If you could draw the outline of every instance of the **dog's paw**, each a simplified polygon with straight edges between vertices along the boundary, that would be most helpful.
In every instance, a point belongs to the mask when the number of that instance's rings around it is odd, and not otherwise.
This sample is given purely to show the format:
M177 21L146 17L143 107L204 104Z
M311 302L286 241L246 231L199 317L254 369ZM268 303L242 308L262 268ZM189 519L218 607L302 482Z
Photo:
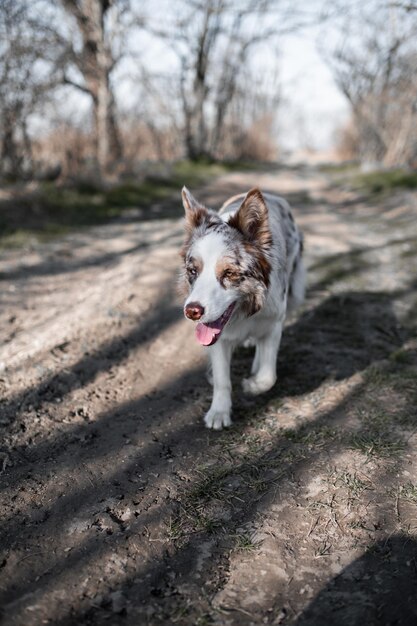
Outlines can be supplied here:
M268 377L263 377L253 376L247 379L243 379L242 384L243 390L246 394L253 395L257 395L265 392L271 389L274 385L276 381L276 376Z
M224 427L230 426L232 422L231 423L230 413L227 411L223 411L214 409L210 409L205 416L204 420L206 427L216 430L220 430Z

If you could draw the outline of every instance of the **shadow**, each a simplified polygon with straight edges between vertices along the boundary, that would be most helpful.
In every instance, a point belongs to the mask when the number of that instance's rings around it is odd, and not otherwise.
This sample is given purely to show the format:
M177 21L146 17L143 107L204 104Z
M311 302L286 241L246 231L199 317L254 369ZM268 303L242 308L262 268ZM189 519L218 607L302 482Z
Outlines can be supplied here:
M272 398L278 399L288 396L296 397L317 389L324 381L343 380L364 369L376 360L383 358L402 345L405 335L392 310L390 298L384 293L349 292L344 294L330 296L311 311L306 312L295 322L285 329L278 359L278 382L272 390L256 398L246 397L240 392L240 381L250 370L253 350L240 348L236 352L232 361L232 380L234 384L233 412L235 420L244 419L247 409L260 411ZM178 308L169 304L172 297L168 292L141 323L128 334L103 344L99 349L81 359L70 368L56 374L35 387L27 389L7 402L0 405L4 416L11 418L25 406L30 404L36 409L64 398L71 390L81 387L93 380L97 374L122 362L131 351L145 342L150 342L159 334L183 316ZM77 441L89 438L91 432L99 433L106 430L107 424L126 413L130 414L132 404L118 407L117 412L103 415L95 422L82 424L66 430L51 442L34 443L29 450L16 446L15 453L27 462L35 463L49 456L51 449L55 454L72 438ZM178 381L167 390L161 389L154 393L168 403L178 395ZM211 397L211 389L203 375L201 385L205 390L207 398ZM116 443L105 449L106 454L118 447ZM135 420L127 430L135 430L138 425Z
M100 190L84 193L74 188L48 186L32 192L15 190L12 198L0 200L0 244L2 237L12 235L17 231L49 236L61 235L69 231L78 230L104 224L131 221L137 222L180 218L183 212L180 197L180 190L183 183L182 178L168 184L163 181L160 182L160 193L149 193L150 189L155 189L156 183L150 184L146 191L134 185L132 189L126 188L122 185L111 190Z
M391 296L383 292L346 292L328 297L312 310L304 312L295 323L285 328L278 358L278 384L264 397L275 397L303 395L317 388L325 381L346 379L369 366L374 361L386 357L390 352L402 345L406 335L400 325L392 309ZM251 362L252 352L241 350L236 354L234 373L246 377Z
M68 521L86 513L90 520L88 531L79 545L63 556L62 548L39 560L39 564L20 565L14 577L2 592L3 603L18 602L26 594L48 594L49 586L57 584L71 585L72 578L83 568L100 569L100 558L142 537L147 544L146 526L154 523L165 532L170 516L174 519L180 510L193 505L191 495L146 501L148 484L151 494L164 489L177 489L178 476L207 448L218 445L219 434L203 430L196 417L204 412L201 400L208 405L210 390L199 370L174 379L152 396L122 405L102 416L95 422L74 426L52 440L35 444L29 454L22 451L23 460L14 476L6 476L7 488L17 491L21 483L35 470L35 481L53 474L56 480L87 464L89 460L114 459L100 476L66 485L66 492L34 512L21 510L5 524L2 545L10 545L19 516L25 515L25 528L20 534L19 545L32 545L35 536L49 536L55 541L56 528L64 528ZM326 380L340 380L364 369L374 361L387 356L401 344L403 338L387 294L347 293L329 298L286 329L278 365L279 383L271 392L255 399L235 398L235 428L221 436L230 438L245 432L247 415L254 419L261 417L270 400L303 394L318 388ZM342 427L345 407L352 400L351 396L335 409L296 429L293 440L278 434L272 447L260 452L249 461L238 459L222 473L221 482L232 481L239 475L245 477L247 484L239 493L240 503L234 503L227 527L230 535L241 524L253 518L260 509L259 495L250 483L254 476L276 487L283 479L315 463L324 454L334 453L346 443L339 440L313 450L306 456L298 455L297 436L311 433L313 439L323 426ZM204 527L194 536L187 536L177 550L166 552L163 541L159 548L150 543L145 551L148 556L121 575L113 588L121 586L132 602L150 602L168 582L168 569L181 573L185 580L191 580L196 568L195 556L198 543L210 536ZM135 335L125 337L123 351L108 352L107 364L120 362L134 342L151 339L172 321L173 311L166 300L162 316L145 322ZM121 495L126 502L146 502L138 507L138 516L129 523L117 523L118 528L109 534L100 521L104 515L115 515L106 500ZM107 609L96 609L76 611L59 623L100 623L99 615L108 620ZM250 361L248 351L239 351L233 369L248 369ZM218 545L214 565L222 560L231 548L230 540ZM45 401L51 401L56 395L55 377L47 384ZM129 456L124 454L126 440L134 436L140 445L137 451L129 447ZM89 381L96 369L83 360ZM281 470L282 458L288 456L293 459ZM196 480L186 491L202 489ZM100 353L113 347L105 344ZM210 573L208 568L202 578L206 579ZM27 580L29 566L32 582ZM176 464L172 474L172 459Z
M187 486L187 490L178 501L176 497L168 503L162 499L139 508L140 515L110 534L102 526L103 515L111 508L107 503L123 492L123 500L130 502L132 497L146 502L146 490L138 496L136 475L140 474L142 481L140 487L154 476L162 473L161 485L165 483L170 466L160 458L157 451L160 446L153 445L147 455L139 455L131 462L81 491L78 486L71 496L60 499L41 516L26 520L19 537L20 546L30 544L35 533L50 537L54 542L57 527L65 535L71 522L87 515L91 518L89 532L84 531L77 546L64 556L53 549L46 559L29 565L31 581L23 574L24 566L20 566L22 581L11 580L4 584L0 596L0 606L15 607L18 615L20 599L25 603L34 594L49 594L57 584L68 585L73 576L77 580L82 570L95 571L100 569L100 559L124 549L129 539L141 537L142 548L141 558L132 572L121 575L114 588L122 588L134 606L160 599L164 586L170 586L169 571L175 571L180 583L192 579L197 567L196 557L199 544L209 539L212 533L204 528L197 532L186 532L175 550L166 554L163 538L154 538L162 543L159 549L146 541L150 538L145 528L156 521L156 528L166 532L169 519L175 519L179 512L195 505L195 493L202 493L201 499L207 509L213 496L206 490L207 475L200 481ZM222 474L219 485L243 475L246 485L231 508L232 517L227 525L229 535L233 534L237 526L245 524L262 510L257 489L251 484L254 477L260 479L273 468L281 467L283 458L290 454L293 460L269 483L275 488L288 477L301 474L305 467L315 464L326 451L323 447L312 449L308 457L295 453L298 445L280 434L276 437L272 449L263 450L249 461L236 459L232 467ZM203 431L199 426L186 424L184 429L176 429L165 444L177 458L186 452L193 458L208 439L213 443L218 437L218 433ZM62 620L53 620L54 624L64 625L101 623L100 615L104 620L109 619L108 606L83 612L73 612ZM315 431L330 423L340 427L344 418L345 406L354 398L350 395L339 407L321 416L305 429L301 427L296 431ZM17 517L7 523L0 546L8 546L17 521ZM233 542L227 540L218 545L214 567L233 546ZM203 584L212 573L208 567L200 577L199 584ZM172 382L172 388L187 381L187 377ZM78 456L72 461L82 467L82 459ZM119 449L122 445L120 435L115 443ZM340 446L330 444L334 454ZM257 414L261 413L263 403L259 402ZM112 616L112 624L118 623L117 616ZM134 403L125 409L136 409ZM188 379L189 384L195 381L193 377ZM242 429L245 425L239 424L236 429ZM131 624L143 623L134 619ZM226 436L233 436L233 431L229 431ZM142 542L149 543L145 549ZM90 455L96 451L90 448Z
M12 281L42 276L54 276L74 272L91 268L116 265L124 257L152 248L156 245L160 246L174 240L175 233L171 232L167 236L161 237L157 240L147 241L142 241L121 251L115 252L108 252L103 254L95 255L73 260L67 258L64 260L55 258L43 261L34 265L25 265L17 267L11 270L0 272L0 282L5 280ZM178 228L178 234L183 233Z
M131 490L135 487L128 480L138 473L143 476L142 483L147 484L151 473L163 467L165 472L169 467L165 459L172 459L186 451L196 451L207 434L196 421L184 421L180 416L184 411L183 394L187 394L190 399L186 412L188 418L204 391L204 369L197 369L176 378L153 393L118 407L117 411L111 411L101 416L97 421L72 428L54 439L38 443L30 453L16 449L22 462L2 482L2 489L17 489L27 479L41 480L42 476L59 471L64 475L76 466L82 467L93 459L98 462L128 446L131 437L135 437L136 441L144 441L135 447L125 448L127 457L122 469L116 465L108 468L103 476L95 476L93 485L88 480L83 487L71 485L45 511L45 527L51 526L51 532L57 521L57 515L64 518L71 511L80 510L91 498L94 502L101 497L111 497L113 492L117 493L121 487ZM18 514L0 522L3 543L18 519L27 512L21 508ZM170 432L169 440L165 441L162 435L168 428ZM175 455L166 451L174 446L176 450ZM31 524L30 512L24 522ZM159 482L153 477L150 483ZM169 416L166 412L169 405Z
M160 549L150 548L147 557L136 563L133 572L120 576L111 590L123 593L129 613L116 616L109 601L82 611L71 610L61 619L53 622L61 626L75 624L101 624L111 619L113 624L158 624L171 623L172 613L172 598L178 597L180 605L179 614L183 616L182 624L195 624L202 604L209 610L211 606L206 594L198 591L216 583L225 584L221 574L230 551L234 548L233 537L237 529L262 514L263 507L267 502L269 493L264 491L261 497L252 483L266 479L270 490L276 491L287 480L299 480L309 468L314 468L322 459L337 455L346 445L347 441L340 440L310 448L309 454L297 454L297 444L279 434L269 452L264 450L249 462L236 460L233 467L223 472L212 492L207 491L207 484L212 482L207 474L201 481L191 485L172 512L179 514L191 515L196 503L196 493L200 494L198 506L209 512L211 501L227 495L234 502L230 506L231 515L216 526L186 531L177 540L176 550L165 548L167 527L156 526L162 534L148 536L150 540L162 543ZM305 428L301 427L295 434L312 435L320 429L331 424L336 429L342 429L346 410L349 404L364 393L364 388L360 387L333 410L324 414ZM237 610L236 619L228 619L227 624L248 626L255 623L270 623L267 618L241 613ZM193 614L192 608L182 614L181 607L185 600L179 588L191 590L194 594L194 599L201 604ZM126 534L110 538L107 546L100 545L100 554L111 553L127 542ZM209 542L215 543L211 561L201 571L198 556L201 552L201 546ZM91 559L90 567L95 567L94 556L99 556L91 544L84 549L85 558L83 566L87 565L86 560ZM127 530L130 536L137 535L141 527L139 523ZM246 486L236 490L236 479L240 475ZM165 511L158 506L153 513L158 520ZM415 576L414 552L411 552L411 570ZM383 485L387 475L383 472L379 475L378 482ZM398 622L371 622L364 623L392 625ZM317 621L310 624L334 624L330 621ZM350 603L344 594L339 604ZM356 626L356 622L342 621L341 624ZM292 460L282 468L283 458ZM154 609L147 611L156 604L160 609L157 613ZM230 483L231 489L227 492L224 485ZM268 615L267 606L262 613ZM271 479L271 474L275 469L275 476ZM398 625L412 623L403 621ZM379 574L375 566L376 579ZM57 582L50 578L52 585ZM358 600L352 592L353 600ZM81 551L80 565L83 560ZM77 563L71 562L71 567Z
M325 289L329 289L335 284L345 279L356 278L373 269L381 267L381 258L375 254L393 247L406 245L410 246L412 252L414 253L412 246L417 244L417 237L411 237L399 238L396 237L382 244L355 248L346 252L329 255L321 258L308 268L310 273L318 272L324 272L324 277L309 285L309 289L310 293ZM366 256L374 257L372 261Z
M141 241L120 252L111 252L74 259L68 258L60 258L55 255L34 265L21 265L9 270L0 272L0 281L26 280L33 277L52 276L71 273L90 268L115 265L122 257L143 251L155 245L163 245L173 237L172 231L168 236L161 238L157 241ZM143 218L125 215L111 221L112 238L115 234L114 230L118 225L139 223L146 218L147 223L152 224L152 219L172 219L179 220L183 215L183 209L180 201L176 202L172 199L157 204L158 211L153 215L151 206ZM243 191L241 185L229 183L222 183L217 188L202 189L199 195L201 201L217 211L227 198ZM305 212L317 202L310 197L308 190L302 191L286 193L286 198L292 205L297 207L298 212ZM30 221L18 220L19 228L26 228L30 231L33 230L33 225ZM74 250L80 247L72 234L71 249ZM178 234L182 237L182 229L178 225ZM106 238L105 233L100 232L100 239ZM41 224L38 229L41 233L45 227ZM35 211L37 221L39 218L38 212ZM81 247L86 245L82 240ZM108 223L107 219L102 225ZM77 222L71 226L77 226ZM269 192L275 194L274 190ZM2 207L0 201L0 212ZM90 225L95 225L93 221Z
M128 527L136 535L141 535L147 525L173 514L176 504L164 498L147 503L148 492L166 484L172 468L172 459L180 458L186 453L195 456L204 444L206 433L199 424L189 420L200 394L204 378L202 370L197 369L175 379L151 397L145 397L120 407L117 413L111 412L94 425L88 425L62 442L62 447L52 442L40 446L35 459L22 467L18 474L27 484L57 471L57 457L64 477L75 467L83 469L76 485L67 483L51 503L34 508L31 501L26 511L21 508L18 514L1 523L0 553L14 543L15 529L19 526L19 545L28 545L34 535L56 537L58 532L71 541L73 534L79 542L64 559L53 551L47 556L48 571L54 571L53 582L64 576L73 569L106 554L109 548L116 548L126 540L126 534L119 531ZM123 500L133 496L136 503L135 513L129 523L114 522L115 515L112 510L120 499L120 493L124 493ZM105 472L88 476L87 464L93 459L110 458L113 451L123 454L123 461L108 466ZM22 590L19 585L5 583L0 590L0 606L19 597ZM193 398L186 411L179 397L178 389ZM169 440L164 440L160 416L163 411L164 426L172 431ZM125 446L131 436L138 441L145 438L145 445ZM42 588L43 582L28 585L27 591ZM31 468L42 464L40 475L32 474ZM89 527L81 528L83 519L90 519ZM39 565L35 563L29 569L40 573ZM6 485L13 490L13 477ZM16 489L21 485L19 480Z
M3 419L13 420L19 412L29 405L38 410L43 404L62 400L70 391L84 386L95 378L98 373L105 371L122 362L132 350L144 343L151 341L166 328L182 318L182 313L178 306L172 303L174 296L171 285L166 290L162 284L160 298L143 317L139 324L126 334L122 336L118 336L102 343L100 347L91 353L87 352L72 367L67 367L47 378L37 385L27 388L5 401L0 401L0 408Z
M347 567L322 590L294 623L297 626L411 626L417 624L417 541L408 536L394 535L387 539L371 545L363 555Z

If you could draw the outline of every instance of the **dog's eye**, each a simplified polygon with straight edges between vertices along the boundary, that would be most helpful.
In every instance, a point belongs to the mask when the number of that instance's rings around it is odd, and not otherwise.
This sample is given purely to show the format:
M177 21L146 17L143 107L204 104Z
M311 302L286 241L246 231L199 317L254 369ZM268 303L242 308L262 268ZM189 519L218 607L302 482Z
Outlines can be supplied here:
M189 267L191 268L187 268L188 273L189 275L194 277L197 276L197 270L193 267Z
M228 269L223 272L223 279L228 279L233 278L234 274L232 270Z

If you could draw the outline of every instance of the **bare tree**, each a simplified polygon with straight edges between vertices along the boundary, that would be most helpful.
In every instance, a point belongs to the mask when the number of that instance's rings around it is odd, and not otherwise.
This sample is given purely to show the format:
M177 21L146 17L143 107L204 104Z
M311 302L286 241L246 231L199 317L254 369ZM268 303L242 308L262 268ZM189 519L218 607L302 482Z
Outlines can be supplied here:
M104 175L122 156L122 145L118 126L112 76L117 64L130 51L126 36L142 22L131 8L129 0L61 0L58 4L52 0L0 0L0 137L4 168L18 172L30 158L30 140L27 123L42 101L53 99L53 92L63 85L70 86L91 97L94 125L95 155L99 173Z
M229 108L237 88L239 78L255 47L271 40L282 34L312 23L317 17L317 13L305 12L298 1L277 0L187 0L176 5L176 17L167 25L159 23L152 31L168 43L169 49L176 54L179 67L178 82L183 118L186 154L190 159L197 159L204 156L216 157Z
M417 156L417 80L415 71L417 60L417 19L409 13L409 9L394 3L381 4L372 2L360 7L353 5L345 13L340 25L342 33L336 46L325 54L337 84L350 103L359 143L359 157L363 162L380 163L395 165L411 163Z
M398 2L392 1L388 2L387 6L390 7L396 8L400 8L407 12L417 11L417 1L415 0L411 0L409 1L403 1Z
M111 77L113 71L125 52L123 39L126 35L127 25L126 15L129 9L128 0L61 0L62 5L77 27L77 33L70 31L65 36L61 31L56 33L57 41L60 51L56 65L56 69L61 72L62 81L89 95L92 99L96 145L96 157L100 172L105 173L122 155L122 148L116 115L115 100Z
M16 177L28 172L31 166L31 141L28 129L28 119L43 103L51 87L50 79L42 69L42 52L49 44L46 33L39 29L35 18L25 0L3 0L0 4L0 169L4 175Z
M278 70L261 73L255 72L252 68L246 67L240 75L234 93L227 110L217 148L217 155L223 159L243 159L263 161L276 160L278 151L277 140L277 118L279 114L281 99L279 76Z

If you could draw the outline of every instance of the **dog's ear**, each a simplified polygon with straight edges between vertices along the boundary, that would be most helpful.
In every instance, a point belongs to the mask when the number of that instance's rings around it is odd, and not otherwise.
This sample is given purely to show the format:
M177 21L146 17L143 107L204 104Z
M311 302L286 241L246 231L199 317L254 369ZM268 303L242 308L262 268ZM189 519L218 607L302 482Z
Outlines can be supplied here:
M207 216L208 212L206 208L195 199L188 189L184 186L182 189L182 198L183 204L185 211L186 222L186 226L188 230L192 229L200 225Z
M229 225L240 231L248 241L259 245L266 250L270 248L272 241L269 227L268 210L265 201L261 192L258 188L253 188L247 194L237 212L229 219Z

